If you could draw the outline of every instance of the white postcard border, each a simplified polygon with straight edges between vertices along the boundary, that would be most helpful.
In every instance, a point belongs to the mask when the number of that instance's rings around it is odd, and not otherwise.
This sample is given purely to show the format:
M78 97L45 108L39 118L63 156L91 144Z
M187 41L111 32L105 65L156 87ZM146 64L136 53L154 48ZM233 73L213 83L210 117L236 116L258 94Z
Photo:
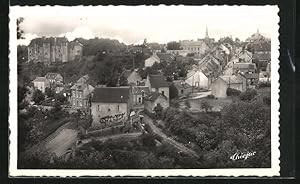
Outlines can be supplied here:
M74 14L79 14L76 12L85 12L85 14L93 15L89 9L97 8L97 6L88 6L90 7L78 6L74 7L50 6L43 7L39 6L29 7L14 6L10 8L10 21L9 25L10 33L9 50L10 48L9 59L10 72L9 75L9 128L10 132L9 141L9 177L36 176L56 176L63 177L72 176L76 177L83 176L162 176L279 176L280 167L279 165L280 161L279 138L279 86L279 24L279 18L278 14L279 10L278 6L273 6L277 13L274 17L276 23L271 34L271 58L272 62L271 69L272 73L271 78L272 83L271 88L271 168L252 168L220 169L121 169L95 169L91 170L85 169L27 169L18 169L17 166L17 98L17 54L16 23L16 18L33 14L32 9L43 12L46 9L62 9L65 11L58 11L54 16L60 16ZM52 13L55 11L49 11Z

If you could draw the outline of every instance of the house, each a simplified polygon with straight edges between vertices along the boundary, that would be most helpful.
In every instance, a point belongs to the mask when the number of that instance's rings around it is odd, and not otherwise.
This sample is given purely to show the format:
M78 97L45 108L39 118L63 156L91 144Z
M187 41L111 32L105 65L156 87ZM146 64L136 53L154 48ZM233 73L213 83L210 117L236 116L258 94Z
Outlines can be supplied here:
M168 100L169 98L169 83L168 83L163 75L157 74L159 75L148 75L146 81L145 86L147 86L149 88L150 92L158 92L162 94L167 97Z
M193 69L188 71L187 76L184 82L193 87L200 88L208 89L210 86L211 82L211 78L209 78L199 67L195 67L195 65Z
M205 41L201 40L193 41L195 40L182 40L184 41L180 41L181 46L183 49L184 50L188 51L188 53L191 53L201 55L205 53L210 49L208 44Z
M133 106L142 106L144 101L145 100L143 100L145 96L149 94L149 92L150 92L148 87L146 86L132 86L132 100Z
M241 75L246 79L246 87L249 88L255 88L255 87L259 80L259 74L257 73L246 73Z
M126 79L128 84L131 85L140 85L141 81L142 81L142 77L140 76L136 70L132 71L128 70L125 70L123 74L123 75Z
M156 54L160 60L161 62L165 62L169 63L175 60L175 58L173 54L169 53L156 53Z
M198 67L204 72L206 76L209 76L218 77L220 73L222 68L220 60L216 58L218 54L208 53L198 62Z
M88 75L85 75L81 77L77 80L77 83L88 83L89 77Z
M66 87L62 84L58 84L54 86L56 87L54 89L55 93L61 93L65 88Z
M151 92L149 95L144 98L144 106L145 110L149 111L148 112L152 113L154 112L154 108L159 104L165 109L165 108L169 107L169 101L167 97L161 93L157 92Z
M179 56L186 57L189 52L188 50L166 50L166 53L173 54L175 56Z
M145 62L144 66L147 67L153 67L151 66L155 63L160 63L160 60L158 56L154 53L152 56L145 60Z
M45 90L47 87L50 88L50 81L45 77L36 77L36 78L33 82L34 88L39 90L44 93L45 93Z
M94 87L88 84L87 80L87 76L83 76L70 88L71 92L71 94L70 101L73 108L86 108L90 107L90 101L91 93L93 92L94 88Z
M220 76L213 82L212 87L212 93L215 97L220 98L226 98L227 96L227 90L228 88L232 88L243 92L245 91L247 87L246 84L246 79L239 74L235 75L229 76Z
M101 121L104 119L109 119L108 121L110 122L121 119L125 119L126 120L130 113L132 106L131 91L130 87L102 87L98 88L95 88L92 98L91 103L91 112L93 119L93 126L101 125Z
M254 53L253 55L253 59L256 59L260 62L270 62L271 60L271 54L269 53Z
M252 72L253 74L256 70L256 66L255 63L234 63L233 66L233 73L247 73Z
M183 80L175 80L172 82L172 86L171 84L170 88L173 87L171 88L176 89L176 94L173 96L185 96L189 95L192 91L192 86L187 83ZM170 93L172 92L171 90Z
M63 82L63 78L61 74L57 73L47 73L45 76L49 81L51 85L53 85L62 84Z
M253 54L250 52L246 50L242 50L239 54L238 52L238 62L248 63L252 63Z

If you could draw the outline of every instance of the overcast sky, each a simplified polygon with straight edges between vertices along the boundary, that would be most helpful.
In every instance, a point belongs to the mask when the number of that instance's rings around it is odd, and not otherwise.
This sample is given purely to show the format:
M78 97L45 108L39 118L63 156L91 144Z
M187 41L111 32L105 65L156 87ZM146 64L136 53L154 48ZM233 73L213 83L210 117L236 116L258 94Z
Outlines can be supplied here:
M208 27L209 36L217 40L221 37L230 36L239 38L243 40L255 33L257 29L265 36L270 37L272 30L277 22L276 18L278 10L277 6L134 6L101 6L99 7L20 7L13 9L14 13L25 18L21 26L24 31L25 39L18 42L21 44L29 44L30 40L36 37L45 36L66 36L70 41L77 37L81 37L87 39L96 37L117 39L122 42L129 44L140 43L145 37L150 42L154 42L165 43L169 41L175 41L187 39L195 39L204 37L206 27Z

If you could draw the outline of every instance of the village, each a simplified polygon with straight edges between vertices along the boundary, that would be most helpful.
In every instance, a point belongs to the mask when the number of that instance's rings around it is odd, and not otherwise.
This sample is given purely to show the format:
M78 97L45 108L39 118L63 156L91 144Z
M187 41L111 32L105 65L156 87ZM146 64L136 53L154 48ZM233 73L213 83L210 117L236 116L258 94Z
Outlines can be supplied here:
M178 164L183 168L201 162L212 155L212 151L220 147L214 145L227 145L226 139L217 138L223 126L217 123L230 115L240 112L251 111L265 114L265 109L270 105L271 87L271 40L260 33L258 29L244 41L229 36L222 38L217 41L209 36L208 28L206 28L204 36L196 40L183 40L170 42L166 44L148 43L146 38L142 44L122 46L121 50L98 49L95 56L89 55L85 50L88 44L77 39L70 41L63 37L43 37L33 39L29 45L24 48L23 57L19 57L23 66L29 67L38 66L37 71L23 72L21 81L27 77L29 82L23 82L22 91L19 103L19 114L25 116L22 127L29 125L29 132L25 141L36 140L24 147L22 152L37 152L50 153L50 163L62 163L61 159L66 162L75 158L77 152L99 141L104 145L113 142L120 147L127 142L133 142L142 136L141 140L145 145L157 147L166 145L170 145L180 159L187 157L197 160L197 162L189 161L190 165ZM67 72L62 66L79 67L78 71L88 71L89 64L92 72ZM173 167L178 159L165 156L166 162L175 163L168 167ZM109 57L109 61L102 65L95 63L97 59L103 61ZM112 68L118 68L110 73L105 79L105 72ZM95 68L103 66L108 67L99 73ZM264 105L255 106L261 97ZM109 152L107 159L114 157L113 152ZM108 63L117 61L121 67ZM241 132L235 132L228 128L234 134L242 136ZM203 167L211 167L207 160ZM229 166L224 163L219 167ZM262 131L255 136L261 136ZM128 145L125 150L131 150ZM93 45L88 47L93 50ZM248 137L249 141L254 139Z

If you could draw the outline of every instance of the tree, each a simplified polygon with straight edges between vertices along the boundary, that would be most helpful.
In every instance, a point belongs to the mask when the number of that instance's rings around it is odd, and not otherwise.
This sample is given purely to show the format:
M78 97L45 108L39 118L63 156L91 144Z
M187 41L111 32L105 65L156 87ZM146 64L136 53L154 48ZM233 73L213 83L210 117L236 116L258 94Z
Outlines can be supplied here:
M38 105L42 103L41 102L45 100L45 96L41 91L37 89L37 91L36 89L33 93L33 97L32 98L36 105L37 103Z
M144 146L151 148L155 147L156 145L156 143L155 136L151 134L143 134L141 139Z
M201 108L205 110L206 114L208 111L212 111L212 107L209 103L208 101L203 101L201 104Z
M23 19L25 18L21 17L17 19L17 39L24 39L24 37L22 36L24 32L20 27L20 24L25 20Z
M48 98L50 98L54 97L55 93L55 91L49 87L48 87L46 88L45 89L45 93Z
M239 96L242 101L250 101L257 95L257 91L254 89L247 89L246 91L240 94L240 96Z
M161 118L163 109L163 107L158 103L154 108L155 113L157 118Z
M167 45L167 49L170 50L182 50L180 43L175 41L171 41L173 42L168 42Z

